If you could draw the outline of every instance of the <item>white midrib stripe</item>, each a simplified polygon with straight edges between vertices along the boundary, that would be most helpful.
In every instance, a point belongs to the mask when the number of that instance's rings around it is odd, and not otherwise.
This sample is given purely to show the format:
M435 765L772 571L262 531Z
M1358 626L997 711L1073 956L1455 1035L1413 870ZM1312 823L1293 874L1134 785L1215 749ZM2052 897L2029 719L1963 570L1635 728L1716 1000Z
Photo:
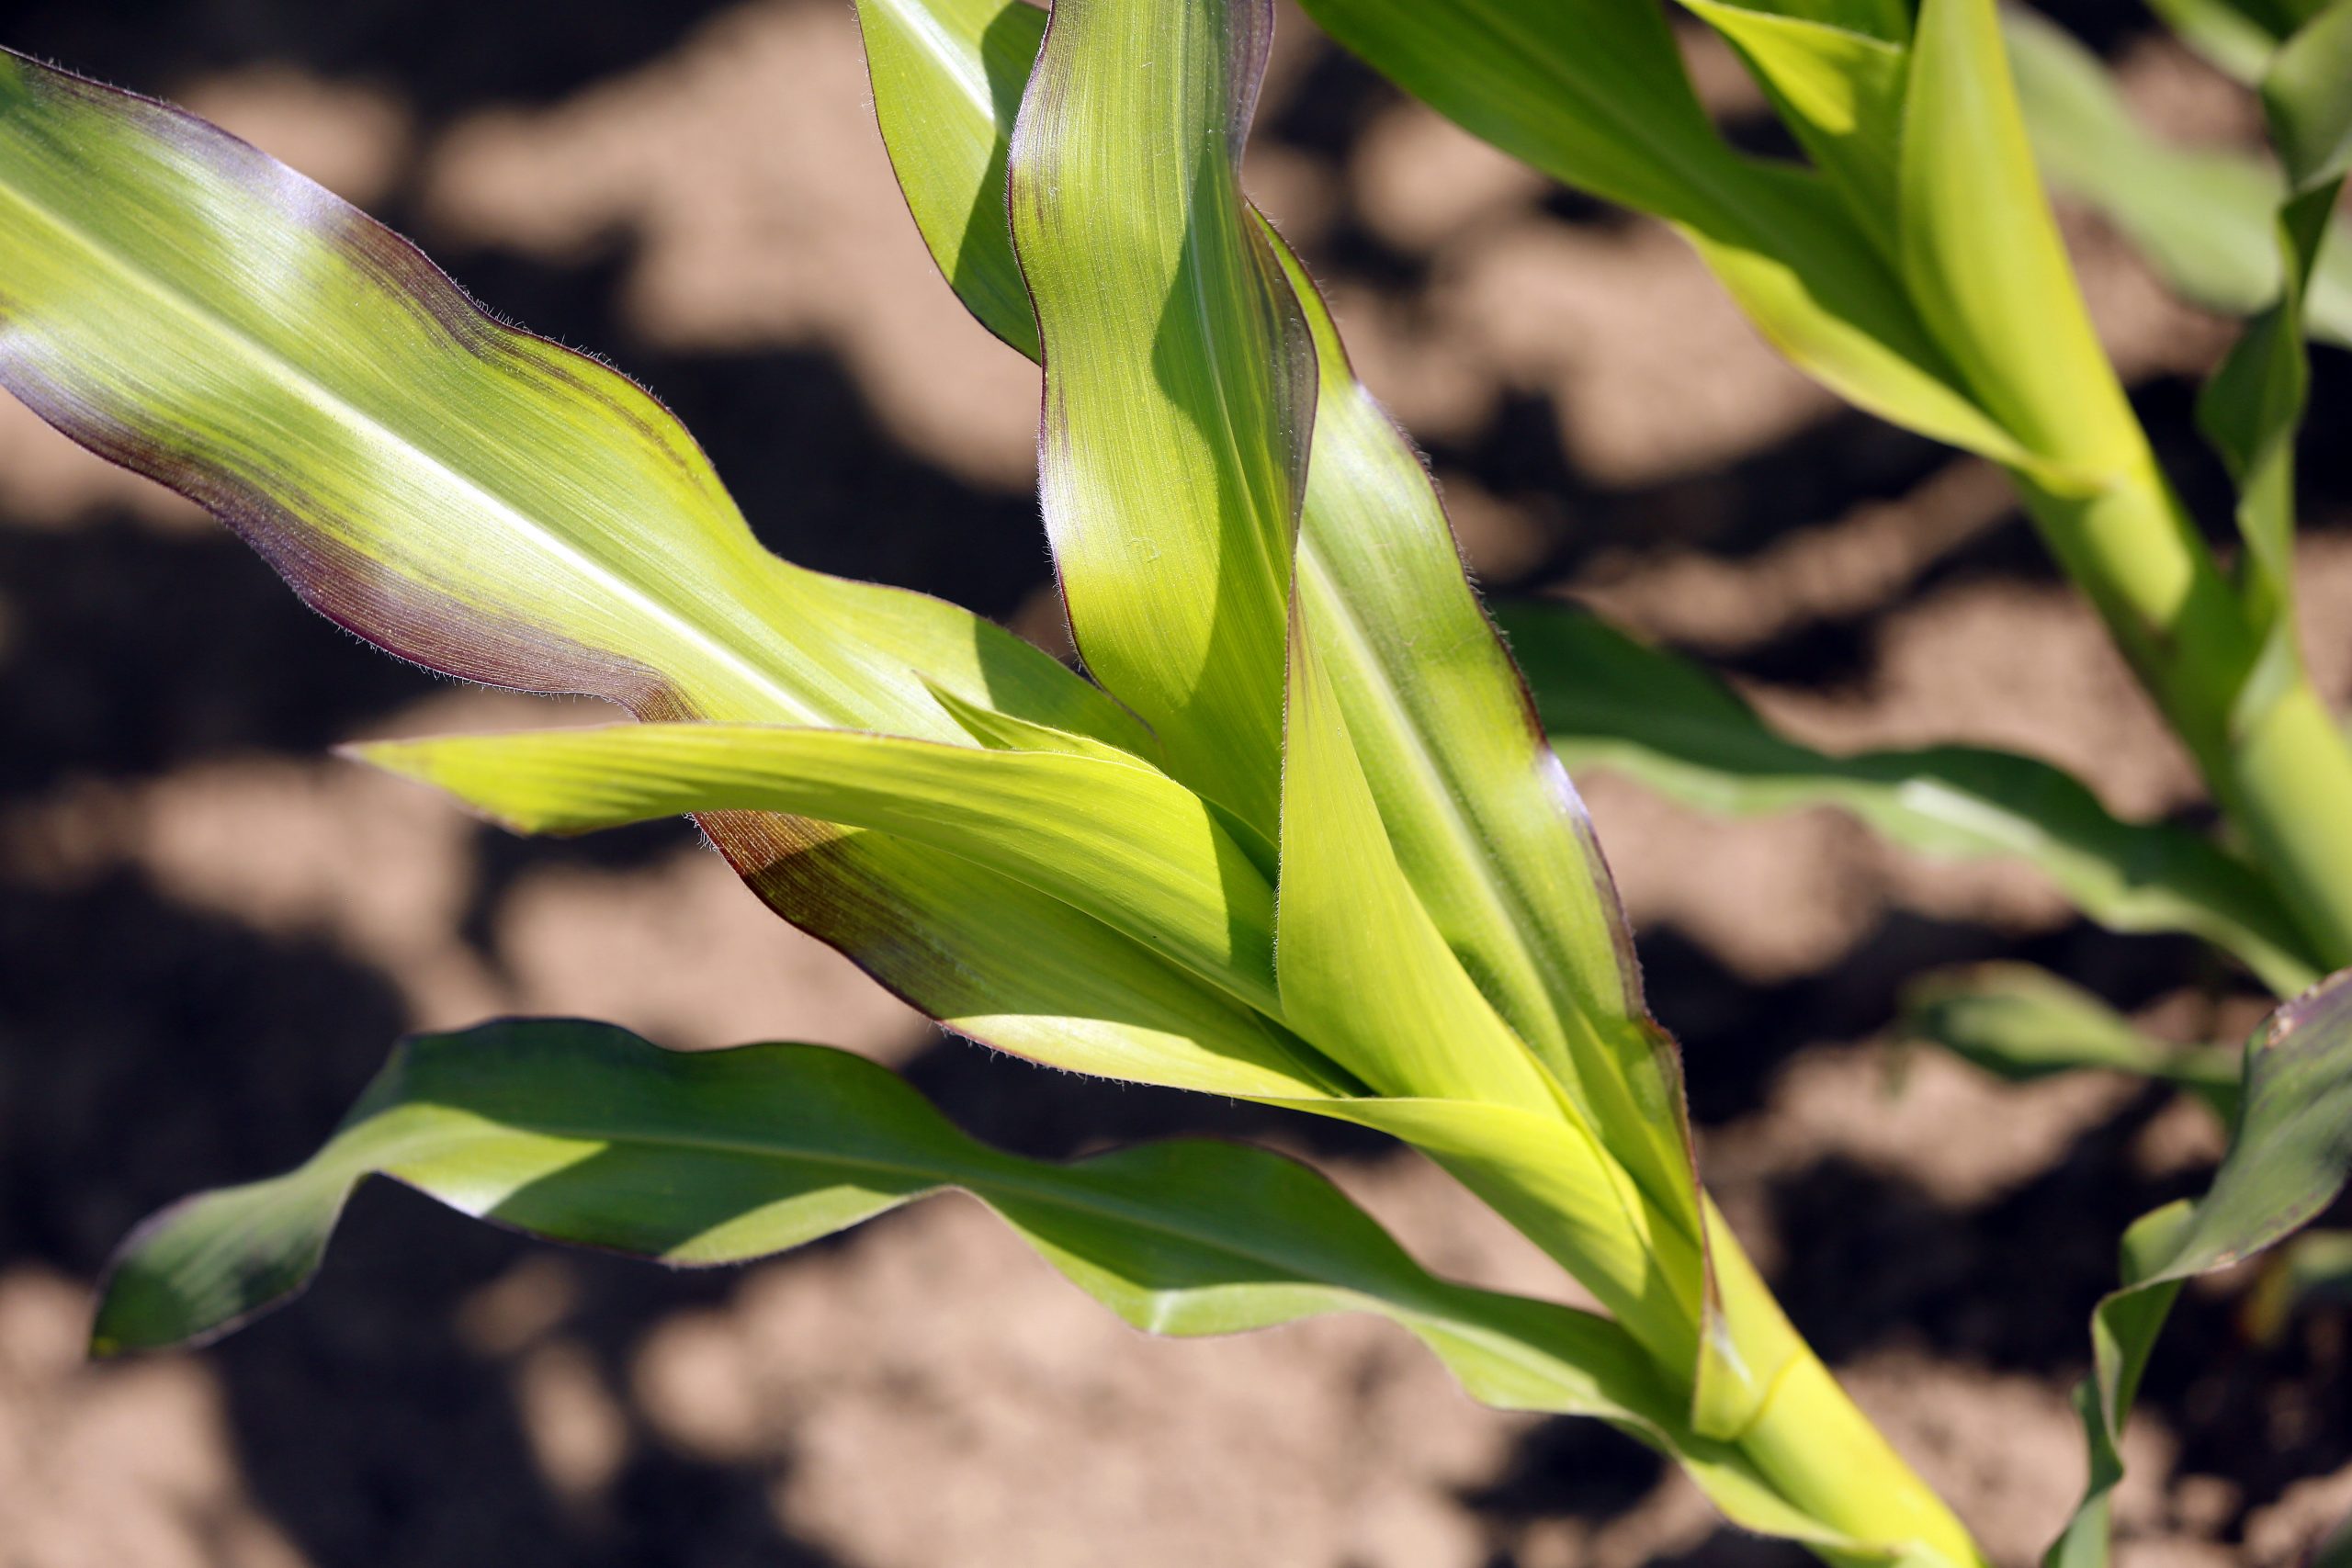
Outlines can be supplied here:
M772 696L797 716L807 716L808 708L776 680L708 631L647 592L491 489L328 388L169 283L116 255L82 228L12 186L0 185L0 192L41 221L74 241L103 265L150 297L239 350L241 355L304 400L415 458L491 511L520 525L525 535L602 589L673 631Z
M926 6L908 6L897 0L878 0L978 109L983 119L993 126L996 109L986 81L984 62L977 73L968 68L981 58L976 51L967 51L936 23Z

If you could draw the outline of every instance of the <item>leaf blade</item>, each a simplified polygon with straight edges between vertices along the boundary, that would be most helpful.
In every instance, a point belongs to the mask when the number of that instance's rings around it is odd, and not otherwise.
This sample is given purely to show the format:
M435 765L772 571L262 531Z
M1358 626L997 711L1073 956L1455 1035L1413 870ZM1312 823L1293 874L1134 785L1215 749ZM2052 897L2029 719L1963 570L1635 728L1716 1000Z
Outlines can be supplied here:
M361 761L447 791L518 831L571 833L714 810L773 812L876 830L971 861L1046 894L1172 959L1263 1012L1278 1011L1273 984L1273 891L1256 863L1195 795L1138 762L1057 752L984 750L858 732L699 723L633 725L377 743L351 749ZM1054 941L1051 927L1031 940Z
M2289 994L2311 983L2318 969L2286 909L2250 867L2187 829L2120 821L2073 778L2033 758L1958 746L1833 756L1780 736L1746 702L1700 667L1636 642L1587 612L1547 601L1505 604L1502 614L1555 746L1571 765L1616 769L1673 798L1709 812L1745 816L1826 804L1849 812L1891 840L1935 856L2010 856L2034 864L2090 917L2120 931L2188 931L2231 951L2273 987Z
M2241 1053L2214 1046L2176 1046L2147 1036L2098 998L2046 971L2024 964L1994 964L1929 974L1905 987L1900 1025L1905 1035L1937 1044L2002 1077L2018 1082L2087 1068L2120 1072L2174 1084L2203 1100L2225 1126L2235 1120L2243 1071Z
M2127 1233L2121 1247L2121 1285L2100 1302L2092 1317L2094 1373L2076 1393L2076 1407L2085 1426L2090 1472L2084 1497L2044 1560L2049 1568L2103 1568L2108 1560L2109 1497L2123 1473L2121 1431L2172 1301L2188 1280L2255 1256L2284 1239L2321 1213L2352 1176L2352 972L2344 970L2277 1010L2246 1048L2240 1117L2227 1155L2204 1199L2170 1204L2143 1216Z
M1902 273L1908 294L1982 405L2037 458L2102 479L2141 462L2145 443L2089 320L2040 184L1991 0L1922 0L1913 41L1899 160ZM1983 243L1987 232L2001 236L1997 246Z
M1115 700L996 626L925 595L808 572L761 549L697 446L653 397L595 361L495 321L401 238L290 170L183 112L6 54L0 71L0 382L82 443L194 496L238 530L312 605L376 645L463 680L606 697L644 718L828 724L958 742L970 738L933 694L1146 756L1152 738ZM1067 925L1063 945L1039 954L1005 935L1064 919L1034 890L889 838L771 817L720 812L702 825L732 866L779 915L842 951L921 1010L1003 1048L1069 1067L1227 1092L1321 1093L1329 1088L1293 1037L1099 924ZM192 290L197 308L157 313L154 288ZM57 211L70 213L85 240L51 250ZM125 266L164 280L144 289L121 283ZM401 482L416 453L426 489Z
M99 1348L112 1354L224 1331L284 1299L316 1266L351 1188L374 1171L393 1175L452 1207L541 1235L701 1265L740 1260L794 1247L941 1190L962 1190L987 1203L1055 1269L1137 1328L1179 1337L1231 1333L1343 1310L1385 1316L1430 1346L1475 1396L1496 1406L1602 1417L1680 1460L1714 1503L1744 1527L1848 1546L1786 1505L1736 1452L1690 1434L1623 1331L1591 1314L1443 1281L1420 1268L1370 1218L1308 1168L1258 1148L1200 1142L1142 1145L1063 1166L1006 1155L969 1139L885 1068L823 1046L757 1045L704 1053L665 1053L621 1029L578 1021L520 1020L406 1042L331 1142L288 1176L207 1194L157 1215L128 1240L110 1274L96 1332Z
M1046 376L1040 440L1040 495L1076 641L1091 670L1158 733L1170 773L1269 833L1278 814L1282 666L1292 552L1314 412L1313 370L1297 307L1240 195L1238 158L1272 27L1268 0L1067 0L1055 9L1012 137L1006 184L1013 247L1036 312Z
M1464 128L1566 184L1665 220L1685 234L1773 346L1840 396L1886 419L2007 463L2027 456L2018 438L1980 405L1841 196L1812 172L1740 156L1719 136L1698 107L1669 31L1654 8L1589 0L1564 6L1543 0L1306 0L1307 12L1344 46Z
M2038 13L2013 7L2003 13L2004 34L2037 161L2052 189L2087 203L2125 233L2181 296L2228 316L2253 316L2277 297L2281 272L2272 223L2284 189L2276 168L2256 157L2220 148L2184 148L2159 138L2137 120L2096 55ZM2306 328L2314 338L2352 344L2352 224L2339 215L2333 227L2336 243L2322 250L2306 302Z

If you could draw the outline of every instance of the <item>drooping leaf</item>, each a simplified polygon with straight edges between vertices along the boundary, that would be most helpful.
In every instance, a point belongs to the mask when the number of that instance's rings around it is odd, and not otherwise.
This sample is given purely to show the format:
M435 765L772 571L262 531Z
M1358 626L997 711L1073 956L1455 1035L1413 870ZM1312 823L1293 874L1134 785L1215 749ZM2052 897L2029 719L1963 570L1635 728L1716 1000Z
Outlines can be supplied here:
M607 696L646 717L827 725L957 742L970 739L932 693L1149 756L1155 741L1118 703L1001 629L940 600L803 571L761 549L693 440L650 396L597 362L493 321L407 243L301 176L183 112L8 55L0 82L0 383L82 444L191 495L228 520L314 607L378 645L445 672L490 683ZM702 824L733 865L786 918L842 950L921 1009L994 1044L1073 1068L1233 1092L1321 1092L1315 1074L1262 1017L1069 906L990 872L888 837L779 818L718 814Z
M1952 857L2011 856L2035 865L2089 917L2120 931L2188 931L2230 951L2283 995L2310 984L2317 970L2292 921L2256 873L2216 844L2182 828L2120 821L2073 777L2035 759L1984 749L1952 746L1834 757L1775 733L1747 703L1699 666L1636 642L1589 613L1553 602L1507 603L1499 611L1556 749L1571 765L1616 769L1677 801L1712 812L1747 816L1828 804L1851 813L1891 840L1924 853Z
M2100 1303L2092 1318L2094 1372L2075 1395L2087 1437L2089 1478L2084 1500L2045 1560L2049 1568L2103 1568L2108 1561L2110 1497L2123 1472L2120 1438L2152 1349L2175 1297L2187 1280L2249 1258L2283 1240L2326 1208L2352 1174L2352 970L2338 974L2277 1011L2246 1048L2241 1113L2226 1158L2202 1200L2177 1202L2143 1216L2126 1233L2121 1250L2121 1287Z
M876 829L986 867L1081 910L1267 1013L1275 1013L1272 887L1256 863L1196 795L1136 761L1050 751L984 750L855 732L701 723L630 725L379 743L352 749L364 761L444 789L517 831L574 833L673 816L723 811L767 811Z
M1056 8L1012 139L1007 180L1013 245L1036 312L1047 375L1040 446L1041 499L1076 642L1092 671L1157 731L1171 774L1269 831L1278 814L1283 662L1292 555L1314 413L1314 353L1294 296L1239 192L1238 164L1272 27L1267 0L1068 0Z
M1623 1330L1593 1314L1447 1282L1428 1273L1329 1183L1305 1166L1260 1149L1197 1140L1137 1145L1066 1166L1021 1158L977 1144L887 1070L842 1051L774 1043L691 1054L665 1052L615 1026L569 1021L515 1021L405 1042L327 1145L284 1177L203 1194L161 1213L130 1238L111 1272L93 1340L107 1354L219 1335L282 1302L313 1274L352 1189L371 1173L391 1176L460 1211L535 1235L690 1265L723 1264L786 1250L934 1193L959 1190L983 1201L1057 1270L1137 1328L1179 1337L1227 1334L1351 1310L1386 1316L1430 1346L1476 1398L1499 1408L1598 1416L1673 1456L1735 1523L1877 1563L1894 1554L1839 1538L1786 1503L1737 1451L1693 1435Z
M718 1052L668 1053L614 1025L564 1020L520 1020L404 1041L332 1141L300 1168L276 1179L207 1194L165 1211L129 1242L108 1279L93 1340L105 1354L208 1337L279 1303L309 1279L352 1186L369 1173L390 1174L463 1211L539 1235L688 1265L721 1264L787 1249L931 1192L958 1186L982 1195L1059 1255L1090 1264L1086 1276L1130 1321L1181 1332L1226 1332L1283 1318L1286 1290L1316 1292L1355 1277L1429 1303L1445 1298L1330 1187L1294 1162L1256 1149L1210 1143L1152 1145L1065 1168L1004 1155L969 1140L888 1070L843 1051L804 1045L755 1045Z
M2281 280L2274 218L2285 190L2276 168L2252 154L2223 147L2186 147L2158 137L2136 118L2098 58L2058 27L2032 11L2012 6L2003 11L2003 29L2039 167L2053 189L2090 205L2126 235L2176 291L2193 303L2232 316L2251 316L2276 299ZM2337 242L2323 249L2305 297L2305 329L2311 337L2352 345L2352 223L2339 216L2332 225Z
M1306 0L1306 10L1339 41L1449 118L1566 184L1670 221L1691 241L1763 334L1794 363L1849 400L1884 418L2007 463L2026 457L2018 441L1980 406L1844 198L1815 173L1739 155L1716 133L1698 106L1665 19L1655 7L1588 0Z
M85 446L193 495L220 513L321 612L403 656L466 678L536 690L588 691L638 705L936 731L943 721L911 669L990 705L1123 740L1136 728L1112 702L996 627L924 596L808 573L761 550L696 446L650 395L592 359L492 321L408 243L282 165L183 112L8 55L0 69L0 383Z
M576 1021L518 1020L404 1042L330 1142L300 1168L273 1179L207 1192L158 1213L127 1241L107 1278L93 1346L110 1355L216 1337L287 1301L314 1272L352 1190L370 1174L390 1175L462 1212L535 1235L696 1267L781 1252L938 1192L961 1190L990 1206L1051 1265L1138 1329L1182 1337L1238 1332L1346 1310L1385 1315L1429 1345L1476 1398L1500 1408L1600 1417L1673 1457L1736 1526L1802 1541L1841 1563L1963 1564L1972 1557L1871 1544L1843 1535L1792 1504L1738 1450L1695 1435L1623 1329L1589 1313L1444 1281L1425 1271L1329 1183L1303 1165L1260 1149L1195 1140L1138 1145L1066 1165L1014 1157L972 1141L888 1071L847 1053L803 1044L667 1053L616 1027Z
M2235 1121L2243 1071L2241 1052L2214 1046L2178 1046L2149 1037L2094 995L2030 964L1996 964L1931 974L1911 984L1905 991L1900 1026L1903 1035L1939 1045L2006 1079L2020 1082L2085 1069L2109 1070L2173 1083L2204 1101L2225 1124Z

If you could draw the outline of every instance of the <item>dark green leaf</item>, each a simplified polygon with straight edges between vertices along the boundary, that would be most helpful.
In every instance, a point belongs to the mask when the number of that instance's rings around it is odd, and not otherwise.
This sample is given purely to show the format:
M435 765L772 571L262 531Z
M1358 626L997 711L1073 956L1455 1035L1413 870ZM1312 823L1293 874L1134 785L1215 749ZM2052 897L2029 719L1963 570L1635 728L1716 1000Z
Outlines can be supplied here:
M688 1265L723 1264L786 1250L939 1191L964 1190L989 1204L1057 1269L1139 1329L1182 1337L1238 1332L1346 1310L1374 1313L1398 1324L1436 1351L1476 1398L1504 1408L1600 1416L1676 1456L1727 1516L1747 1528L1852 1549L1790 1508L1736 1451L1695 1437L1626 1334L1592 1314L1449 1283L1426 1272L1328 1181L1298 1163L1256 1148L1200 1141L1142 1145L1064 1166L1011 1156L975 1142L883 1067L821 1046L772 1044L694 1054L667 1053L615 1026L571 1021L515 1021L405 1042L327 1145L287 1176L199 1195L156 1215L127 1241L108 1279L93 1343L107 1355L211 1337L283 1302L312 1276L352 1189L371 1173L390 1175L465 1213L539 1235Z
M2108 1560L2109 1497L2122 1472L2120 1439L2150 1354L2175 1296L2187 1280L2246 1259L2277 1244L2321 1213L2343 1189L2352 1168L2352 971L2345 971L2278 1010L2247 1046L2241 1115L2228 1155L2204 1199L2168 1205L2140 1219L2126 1235L2121 1251L2121 1288L2103 1300L2093 1315L2094 1375L2076 1393L2088 1440L2090 1477L2084 1501L2046 1559L2049 1568L2103 1568Z
M2189 931L2233 952L2282 994L2306 986L2316 972L2290 919L2255 871L2207 840L2180 828L2121 822L2070 775L2031 758L1961 746L1834 757L1781 737L1742 699L1699 666L1635 642L1591 615L1561 604L1521 601L1499 610L1556 748L1571 765L1615 768L1675 799L1708 811L1747 815L1828 804L1850 812L1894 842L1928 854L1957 857L2008 856L2035 864L2089 916L2119 931Z

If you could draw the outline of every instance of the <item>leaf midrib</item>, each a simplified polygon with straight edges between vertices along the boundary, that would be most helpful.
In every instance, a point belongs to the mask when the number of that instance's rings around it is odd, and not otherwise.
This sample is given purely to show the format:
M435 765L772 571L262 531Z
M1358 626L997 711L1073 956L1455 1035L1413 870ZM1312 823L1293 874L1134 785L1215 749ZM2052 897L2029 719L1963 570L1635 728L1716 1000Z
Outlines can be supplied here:
M406 1105L432 1105L479 1118L491 1132L520 1132L610 1147L617 1144L650 1149L678 1148L775 1160L791 1159L920 1179L930 1184L919 1190L893 1195L892 1209L951 1190L961 1190L995 1209L1000 1218L1021 1228L996 1202L999 1194L1187 1243L1294 1278L1296 1281L1373 1303L1381 1315L1407 1316L1457 1334L1475 1336L1484 1346L1553 1379L1557 1367L1569 1367L1589 1381L1576 1362L1549 1355L1514 1332L1463 1312L1416 1299L1428 1292L1481 1297L1496 1293L1437 1278L1399 1248L1398 1255L1422 1280L1370 1288L1300 1269L1295 1261L1238 1245L1220 1235L1204 1235L1153 1215L1131 1213L1068 1190L1038 1186L1022 1172L1020 1157L973 1145L973 1155L980 1161L1002 1161L1006 1176L968 1175L921 1162L786 1148L719 1137L635 1135L624 1137L545 1122L524 1126L495 1121L478 1111L429 1100L409 1100ZM1205 1285L1147 1288L1153 1297L1213 1288ZM1064 1168L1072 1174L1084 1172L1094 1161L1087 1159Z
M233 345L244 358L304 400L382 438L396 448L409 453L495 512L514 519L545 547L602 587L680 634L776 700L783 709L808 722L819 718L771 675L702 626L650 594L481 480L292 364L248 331L213 310L181 288L123 257L82 225L64 217L16 185L0 180L0 192L39 220L63 234L149 298L197 323L199 333ZM460 344L455 351L471 355Z
M1302 1270L1295 1261L1238 1244L1220 1235L1192 1231L1161 1218L1127 1213L1106 1201L1041 1182L1052 1179L1028 1173L1019 1157L975 1145L960 1168L949 1160L855 1155L805 1146L698 1134L616 1132L550 1120L503 1121L469 1107L426 1099L401 1101L404 1105L428 1106L481 1120L472 1135L488 1138L516 1133L611 1148L616 1145L655 1152L682 1151L740 1156L767 1161L792 1161L920 1179L930 1184L922 1190L896 1195L902 1203L953 1188L987 1200L992 1191L1087 1217L1107 1219L1215 1251L1260 1267L1286 1272L1307 1282L1369 1295L1364 1287ZM1061 1168L1071 1177L1088 1171L1099 1156ZM1409 1310L1440 1316L1423 1306ZM987 1168L1000 1161L1001 1176Z

